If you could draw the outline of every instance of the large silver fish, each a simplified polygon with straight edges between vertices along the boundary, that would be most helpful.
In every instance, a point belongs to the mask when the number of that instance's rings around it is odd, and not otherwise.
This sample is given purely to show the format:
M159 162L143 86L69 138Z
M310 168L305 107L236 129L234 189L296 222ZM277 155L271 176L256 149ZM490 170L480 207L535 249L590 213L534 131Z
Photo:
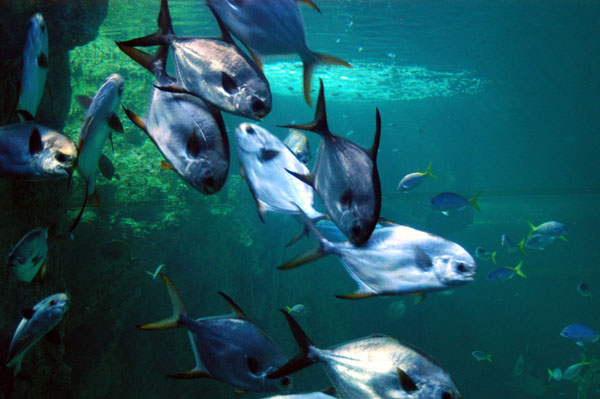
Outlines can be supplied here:
M41 99L43 94L49 65L48 60L48 34L42 14L36 13L30 18L28 31L23 51L21 75L18 85L19 91L19 99L16 108L18 110L26 111L30 114L35 116Z
M267 378L267 374L284 365L287 359L269 338L249 320L242 310L226 294L220 293L234 310L235 315L207 317L194 320L188 316L176 288L167 276L161 274L169 293L174 314L169 318L160 321L139 326L142 330L161 330L179 327L187 328L197 365L190 371L169 376L173 378L189 379L196 378L212 378L226 382L238 388L255 392L269 392L288 391L292 380L288 377L274 379Z
M302 163L306 164L312 159L312 155L309 142L305 134L299 131L294 129L290 129L289 133L286 137L283 142L296 156Z
M334 399L336 398L335 394L330 395L328 392L312 392L310 393L305 393L285 395L280 395L272 396L262 399Z
M421 293L446 290L473 281L476 269L475 261L467 251L457 244L434 235L405 226L397 225L386 226L376 229L370 239L362 247L357 247L348 242L337 243L327 240L307 217L303 215L305 222L318 239L319 247L308 253L295 258L278 268L284 270L299 266L329 254L335 254L358 285L357 291L348 295L335 295L339 298L348 299L360 299L380 295L393 295Z
M30 231L23 236L11 251L8 256L8 262L17 278L20 280L28 283L32 281L46 260L48 252L48 247L47 243L48 235L48 228L37 228Z
M289 172L315 189L323 201L328 214L332 220L354 245L360 246L368 240L379 218L381 206L381 187L376 162L381 130L381 120L378 109L376 113L376 130L372 147L366 150L343 138L334 135L329 131L326 113L323 83L321 80L318 102L314 121L308 124L284 126L313 132L319 134L322 138L319 154L314 168L310 175Z
M207 106L203 101L190 95L167 92L154 87L151 92L150 99L144 120L129 109L124 110L132 122L145 131L174 170L190 185L205 194L214 194L221 189L227 178L229 167L229 141L221 114L216 108ZM154 57L139 50L119 44L120 48L133 59L151 71L156 77L156 84L166 86L177 82L171 77L165 71L168 46L162 46Z
M208 103L224 111L259 120L271 111L272 99L269 84L263 73L256 65L235 43L215 13L215 15L221 28L222 38L177 38L173 31L167 0L161 0L161 9L158 20L159 32L149 36L118 43L127 46L151 46L168 44L172 47L177 77L182 86L163 87L164 90L180 91L182 88L200 97Z
M248 48L257 64L262 65L260 57L270 55L298 54L302 61L304 70L303 88L306 102L310 105L311 101L310 97L311 79L314 68L320 64L332 64L352 67L345 60L332 56L313 52L307 45L303 20L297 3L300 1L309 5L320 12L317 6L310 0L206 0L208 5L221 19L230 31Z
M20 322L13 336L9 349L7 363L7 367L12 368L14 376L19 373L23 358L29 349L30 349L46 334L54 334L54 338L58 337L58 333L54 330L57 325L62 319L69 306L69 299L66 293L57 293L42 300L31 309L27 309L22 312L24 317Z
M413 346L402 343L391 337L377 334L339 345L329 349L318 349L310 340L291 315L282 310L301 350L300 354L278 370L268 375L272 378L277 378L297 371L315 363L321 362L340 399L454 399L462 397L448 373L431 357Z
M38 124L32 121L19 123L0 127L0 177L10 177L31 180L44 180L64 178L68 177L73 171L77 157L77 149L75 143L69 137L50 128Z
M261 219L265 211L293 214L298 214L298 207L304 211L311 219L318 219L325 216L313 208L314 193L311 187L289 174L286 170L301 174L307 174L308 170L282 141L267 130L254 124L242 123L236 130L238 158L244 177L257 204Z

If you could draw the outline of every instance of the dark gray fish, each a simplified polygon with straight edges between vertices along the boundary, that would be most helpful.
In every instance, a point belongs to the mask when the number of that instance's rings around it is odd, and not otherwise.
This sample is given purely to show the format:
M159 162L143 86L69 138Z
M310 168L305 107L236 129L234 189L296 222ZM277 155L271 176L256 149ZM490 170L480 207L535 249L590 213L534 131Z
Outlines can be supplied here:
M535 233L526 239L524 246L531 249L543 250L554 241L557 237L541 234Z
M142 330L160 330L181 327L187 328L197 365L191 371L169 376L178 379L212 378L226 382L238 388L255 392L276 392L289 390L291 382L289 377L270 379L266 375L284 365L288 360L269 338L249 320L242 310L226 294L220 293L234 310L235 315L218 316L196 319L190 318L183 308L183 304L175 287L168 277L161 274L169 293L174 314L169 318L160 321L139 326Z
M71 175L77 158L77 149L75 143L67 136L59 132L31 121L19 123L0 127L0 177L8 177L31 180L45 180L65 178Z
M332 134L329 130L327 121L323 83L321 80L318 100L314 122L303 125L290 125L285 127L310 131L319 134L322 138L319 154L314 168L310 175L304 175L289 171L293 175L313 187L323 200L327 212L331 219L353 244L359 246L365 243L371 235L379 218L381 206L381 189L379 176L376 163L376 158L380 140L381 122L379 111L376 111L376 131L372 147L366 151L347 139Z
M59 339L58 332L54 329L61 320L68 309L69 303L69 298L67 294L63 293L57 293L42 300L31 309L23 310L23 318L20 322L13 336L9 349L7 361L7 367L13 369L13 375L17 375L20 370L23 358L29 349L31 349L45 334L53 334L55 339Z
M461 398L461 395L447 372L433 358L416 348L400 342L394 338L377 334L339 345L329 349L318 349L310 340L291 315L282 310L289 324L295 339L300 347L301 353L281 368L269 374L269 378L279 378L321 361L339 399L450 399Z
M46 260L48 252L48 228L37 228L30 231L24 235L10 252L8 256L8 262L14 273L19 280L29 283L33 280Z
M235 43L217 15L215 14L221 30L222 38L199 38L195 37L183 38L176 37L173 31L167 0L161 0L161 9L158 20L159 32L145 37L118 43L129 47L140 46L170 45L173 51L174 60L178 81L177 85L161 86L163 90L191 92L210 104L224 111L255 119L262 118L270 112L272 104L271 91L267 80L263 73L257 66Z
M19 99L15 110L25 111L35 116L44 91L49 64L48 61L48 34L44 19L41 13L36 13L29 19L29 27L23 51L23 56L21 74L18 84L19 90Z
M311 80L314 68L319 64L340 65L350 68L350 64L340 58L314 52L307 47L304 26L301 13L298 7L298 2L303 2L320 12L317 6L310 0L207 0L208 5L227 27L248 49L252 55L257 65L262 66L261 56L272 55L298 54L302 60L304 71L303 85L306 103L311 104L310 96Z
M290 129L289 133L286 137L283 142L295 155L302 163L306 164L312 159L312 155L309 142L305 134L295 129Z
M130 120L146 133L165 158L168 163L185 182L204 194L214 194L222 188L227 178L230 161L229 141L221 114L216 108L208 106L202 100L191 95L164 91L154 87L151 92L150 99L144 119L127 108L125 111ZM178 84L175 79L167 75L165 68L168 49L166 45L161 46L154 57L139 50L119 44L120 49L151 72L156 76L156 85L163 86Z

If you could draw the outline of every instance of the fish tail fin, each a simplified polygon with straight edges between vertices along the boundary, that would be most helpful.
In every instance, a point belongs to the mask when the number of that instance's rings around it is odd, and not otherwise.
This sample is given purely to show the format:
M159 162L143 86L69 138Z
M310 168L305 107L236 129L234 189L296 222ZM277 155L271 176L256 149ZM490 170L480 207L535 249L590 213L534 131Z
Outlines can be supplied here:
M551 381L553 377L553 372L552 370L548 368L547 370L548 372L548 381Z
M298 256L278 267L281 270L286 270L297 267L321 258L329 253L333 252L335 248L333 244L325 238L317 228L311 219L299 208L298 209L306 227L315 235L318 241L319 245L318 247L304 254Z
M309 123L300 125L283 125L278 127L298 129L312 132L318 134L323 137L332 135L331 134L328 127L324 94L324 88L322 80L320 80L320 89L316 108L315 112L315 116L313 121ZM305 72L305 78L306 76L306 70Z
M286 307L286 311L289 313L291 313L292 309L291 307L287 306Z
M186 315L181 298L175 286L169 278L164 274L160 274L161 277L165 283L168 291L171 302L173 314L169 317L158 321L136 326L140 329L145 330L162 330L176 328L181 325L180 321L182 315Z
M268 378L279 378L289 374L293 373L313 364L318 360L310 357L310 349L314 346L308 337L295 320L288 312L281 310L285 317L289 325L295 339L300 348L301 353L276 370L267 375Z
M486 357L486 359L490 362L492 362L492 354L488 354Z
M495 251L491 253L490 256L492 260L493 263L496 264L496 259L495 259L497 252L498 251Z
M481 196L482 192L479 192L473 197L469 199L468 198L468 203L474 208L478 211L481 211L477 201L480 196Z
M528 238L535 232L537 228L531 221L527 221L528 224L530 228L530 231L528 235Z
M528 255L527 254L524 248L525 248L525 238L523 238L517 245L517 246L521 251L524 255Z
M168 45L161 45L154 55L149 54L133 47L123 44L123 42L115 42L119 48L123 52L136 62L148 70L156 76L166 76L166 62L168 51Z
M122 44L129 47L136 46L147 47L159 45L167 45L174 39L174 33L168 5L168 0L161 0L161 7L158 18L158 32L142 37L120 42Z
M557 237L559 238L559 239L565 242L568 242L567 238L563 235L561 235Z
M525 278L527 277L522 271L522 269L523 261L520 261L517 266L513 269L517 275L521 276L521 277Z
M311 56L307 56L302 58L303 66L303 89L306 103L310 106L312 103L310 95L312 77L315 67L319 65L339 65L351 68L353 67L346 61L337 57L320 53L311 53Z
M432 178L437 179L437 176L432 173L431 171L432 165L432 161L430 161L430 162L427 167L427 168L423 174L424 176L428 176Z

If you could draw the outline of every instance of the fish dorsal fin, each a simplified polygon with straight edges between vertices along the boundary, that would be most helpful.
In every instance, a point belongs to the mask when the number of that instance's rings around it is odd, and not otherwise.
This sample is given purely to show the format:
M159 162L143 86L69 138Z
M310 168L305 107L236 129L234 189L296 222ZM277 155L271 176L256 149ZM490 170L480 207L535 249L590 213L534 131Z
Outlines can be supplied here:
M121 51L122 51L132 59L139 64L150 71L150 72L154 73L153 68L153 56L150 54L136 48L124 45L122 42L115 42Z
M374 137L373 143L371 147L367 152L374 163L375 163L377 156L379 146L380 142L381 130L381 119L379 110L376 107L376 131Z
M131 121L133 123L137 126L147 134L149 135L146 125L142 118L136 114L132 111L124 107L123 108L123 109L127 116Z
M418 267L424 270L428 269L432 266L432 262L431 258L427 255L421 247L415 244L414 248L415 262Z
M326 108L324 94L324 87L323 82L320 78L320 89L315 113L315 117L313 121L307 124L299 125L284 125L279 127L287 128L291 128L313 132L320 135L323 137L333 136L329 130L326 113Z
M404 371L399 368L397 368L397 372L400 383L403 390L408 393L414 392L414 391L418 390L418 388L415 383Z
M201 149L201 143L199 138L195 131L193 131L189 136L186 142L186 151L189 156L193 158L197 158L200 153Z
M248 320L248 318L244 311L228 296L224 293L220 291L218 292L221 296L225 297L224 298L233 310L237 317L240 318Z
M262 162L267 162L271 160L279 155L280 151L272 149L268 149L262 148L260 152L259 153L258 159Z
M31 154L35 154L41 152L43 149L43 143L41 137L41 135L37 127L33 128L33 129L29 139L29 153Z
M17 110L14 112L22 116L25 121L34 121L35 119L34 117L29 111L25 110Z
M86 109L88 109L90 106L93 100L93 97L91 96L81 95L77 95L76 94L75 99L79 105Z
M222 40L229 43L234 43L233 39L230 34L226 26L216 11L209 5L209 8L214 16L218 24L221 34L221 40Z
M297 3L302 3L312 8L321 14L321 11L317 5L311 0L296 0L299 2ZM331 395L334 396L336 395Z
M111 113L109 117L107 122L110 128L114 130L115 131L122 133L124 132L124 129L121 122L119 118L115 113Z
M263 368L262 370L261 366L258 361L254 358L250 356L246 356L246 363L249 371L254 375L258 375L262 374Z
M305 183L314 188L314 177L310 174L302 174L295 172L291 171L286 168L285 170L293 176Z
M32 318L35 312L33 309L29 308L27 309L23 309L21 312L23 317L28 320Z
M48 58L46 54L44 53L40 53L37 58L37 62L39 67L44 68L48 68L49 66Z

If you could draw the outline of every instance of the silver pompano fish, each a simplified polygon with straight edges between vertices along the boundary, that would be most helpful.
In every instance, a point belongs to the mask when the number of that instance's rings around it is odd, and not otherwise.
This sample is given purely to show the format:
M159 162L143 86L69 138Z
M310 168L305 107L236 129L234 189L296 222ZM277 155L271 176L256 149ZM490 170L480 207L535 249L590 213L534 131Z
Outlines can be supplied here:
M289 133L286 137L283 142L295 155L302 163L307 164L311 160L312 156L310 147L308 139L304 133L294 129L290 129Z
M29 19L29 27L23 51L23 57L21 75L19 82L19 100L16 109L26 111L32 115L36 114L41 98L43 94L49 65L48 62L48 34L42 14L36 13Z
M37 228L30 231L23 236L9 254L8 257L9 266L11 266L14 273L19 280L30 283L37 274L40 268L46 260L48 252L48 247L47 242L48 236L48 232L47 228Z
M185 326L188 330L196 362L195 368L188 372L170 376L174 378L190 379L195 378L214 378L228 383L241 389L256 392L275 392L288 390L291 381L289 377L274 379L267 378L267 374L284 365L287 359L269 338L249 320L242 310L226 294L220 293L234 310L235 315L209 317L194 320L188 316L175 287L168 277L161 273L162 278L167 286L174 313L171 317L160 321L139 326L140 330L159 330Z
M297 214L299 206L312 219L324 216L313 208L314 194L312 188L285 171L286 170L301 174L308 174L308 168L299 161L291 151L281 140L265 129L254 124L242 123L236 130L238 157L240 165L249 188L257 203L260 216L266 211Z
M44 180L64 178L68 177L74 169L77 156L77 149L75 143L67 136L55 130L38 124L33 121L29 121L0 127L0 177L9 177L32 180Z
M43 336L51 332L62 319L65 313L68 309L69 301L67 294L63 293L57 293L42 300L31 309L23 311L24 317L20 322L13 336L9 349L7 363L7 367L12 368L14 375L18 374L24 356Z
M289 171L295 176L312 186L323 200L327 213L331 219L353 244L359 246L364 244L369 238L374 229L379 218L381 206L381 187L376 162L376 157L380 141L381 125L381 120L378 109L376 113L376 130L372 147L366 150L343 138L334 135L328 130L323 84L321 80L315 119L312 123L304 125L290 125L285 127L310 131L319 134L322 138L319 154L314 168L310 175L305 175Z
M144 120L127 108L125 112L135 125L144 130L176 172L190 185L205 194L214 194L222 188L227 178L230 158L228 137L220 112L216 109L208 106L201 100L190 95L167 92L154 87L151 92L150 99ZM157 85L168 85L177 81L167 75L165 69L168 46L162 46L154 57L139 50L119 44L120 48L133 59L155 74Z
M258 65L262 64L259 57L264 55L285 54L298 54L302 61L304 69L304 93L306 102L310 105L310 90L312 73L317 64L333 64L351 67L346 61L329 55L316 53L309 49L306 42L305 32L301 14L297 4L299 0L206 0L208 5L221 19L230 31L249 49ZM315 4L310 0L301 0L308 4L320 12Z
M80 133L78 146L79 150L79 155L76 168L85 181L87 194L92 194L95 189L96 173L101 153L108 138L111 132L111 126L116 129L120 124L115 113L119 106L123 91L123 78L118 74L110 74L91 101L82 125Z
M271 111L272 99L269 84L263 73L256 65L235 43L215 13L221 29L222 38L177 38L173 31L167 0L161 0L161 9L158 20L160 30L157 34L118 43L127 46L149 46L169 44L173 51L174 61L178 80L184 89L200 97L208 103L224 111L255 119L263 118ZM181 90L182 87L163 87L164 90Z
M449 399L462 398L448 373L433 359L425 353L411 346L400 342L394 338L382 335L374 335L339 345L329 349L319 349L312 343L290 314L282 311L287 319L294 336L302 352L284 366L269 375L269 377L276 378L292 373L317 362L321 362L340 399Z
M331 399L336 397L323 392L312 392L310 393L306 393L286 395L280 395L272 396L262 399Z
M376 229L370 239L362 247L356 247L348 242L338 243L330 242L322 235L308 218L304 217L305 222L317 237L320 246L315 250L295 258L278 268L283 270L296 267L331 253L335 254L358 285L357 291L348 295L335 295L339 298L350 299L359 299L379 295L392 295L441 291L473 281L476 270L476 264L470 254L457 244L437 236L401 225L386 226Z

